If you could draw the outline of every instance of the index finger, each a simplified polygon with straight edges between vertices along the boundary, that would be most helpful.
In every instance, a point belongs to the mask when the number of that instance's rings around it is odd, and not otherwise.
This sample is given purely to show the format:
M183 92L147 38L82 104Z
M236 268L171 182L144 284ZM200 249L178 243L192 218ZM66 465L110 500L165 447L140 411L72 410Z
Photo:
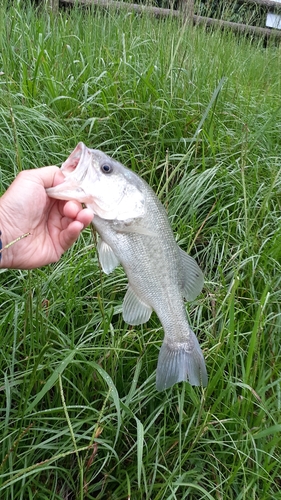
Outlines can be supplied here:
M43 167L34 169L26 170L21 171L16 178L20 178L22 183L23 180L39 184L45 188L52 187L64 181L64 176L60 170L58 166L47 166Z

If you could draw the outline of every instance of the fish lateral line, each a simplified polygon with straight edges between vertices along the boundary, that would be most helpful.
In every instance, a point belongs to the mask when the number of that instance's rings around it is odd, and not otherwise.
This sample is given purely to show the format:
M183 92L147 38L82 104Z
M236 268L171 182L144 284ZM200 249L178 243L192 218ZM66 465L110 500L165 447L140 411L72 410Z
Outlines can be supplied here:
M116 232L121 234L122 233L134 234L138 234L151 237L157 237L158 235L157 233L149 230L145 228L127 227L123 227L125 228L116 229Z

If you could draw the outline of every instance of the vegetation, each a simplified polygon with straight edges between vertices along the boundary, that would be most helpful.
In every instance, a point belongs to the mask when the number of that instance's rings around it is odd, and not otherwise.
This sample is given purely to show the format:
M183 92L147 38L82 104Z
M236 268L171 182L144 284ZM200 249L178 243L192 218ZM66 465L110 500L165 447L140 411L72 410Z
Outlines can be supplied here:
M205 17L209 17L217 19L256 26L265 27L266 23L266 17L269 7L253 3L248 3L241 0L194 0L193 4L194 14ZM152 5L165 8L171 8L177 10L187 3L183 0L134 0L134 3L140 3L146 5ZM273 10L280 13L280 8L276 7ZM125 0L129 2L132 0Z
M143 176L156 191L167 210L179 245L196 257L206 276L205 289L195 302L187 305L188 316L204 350L209 376L207 389L195 388L184 382L159 395L155 388L155 370L163 333L156 315L143 327L130 327L122 321L121 308L127 281L122 268L107 276L101 273L90 228L57 264L31 271L0 270L0 373L1 431L0 484L1 500L161 499L258 500L281 499L280 468L281 355L280 348L281 308L280 275L281 267L280 91L281 71L279 46L263 46L261 41L200 27L187 28L178 21L96 9L62 11L55 15L18 0L0 4L0 131L1 137L0 190L1 194L21 169L35 168L48 164L61 164L81 139L89 146L104 150Z
M243 2L243 0L217 0L213 1L207 0L195 0L195 6L196 12L200 15L214 17L218 19L223 19L229 21L265 27L266 14L269 8L259 5L253 3L249 4Z

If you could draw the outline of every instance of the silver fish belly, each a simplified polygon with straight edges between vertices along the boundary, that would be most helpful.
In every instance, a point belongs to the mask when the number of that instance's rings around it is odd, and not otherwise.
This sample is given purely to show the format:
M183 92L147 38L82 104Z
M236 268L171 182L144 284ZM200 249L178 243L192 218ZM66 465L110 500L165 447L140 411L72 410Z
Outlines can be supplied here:
M154 192L146 182L133 172L100 151L87 148L80 142L62 168L66 178L64 183L47 190L49 196L61 199L78 199L94 210L93 225L99 234L98 251L100 263L105 273L110 273L117 265L122 264L128 278L128 287L123 304L123 316L125 321L133 326L147 322L154 309L164 329L164 340L159 353L156 375L156 387L159 392L178 382L187 381L194 386L207 385L208 378L204 358L196 336L188 324L184 300L192 301L201 292L204 280L202 272L196 262L177 245L164 208ZM104 187L108 185L109 195Z

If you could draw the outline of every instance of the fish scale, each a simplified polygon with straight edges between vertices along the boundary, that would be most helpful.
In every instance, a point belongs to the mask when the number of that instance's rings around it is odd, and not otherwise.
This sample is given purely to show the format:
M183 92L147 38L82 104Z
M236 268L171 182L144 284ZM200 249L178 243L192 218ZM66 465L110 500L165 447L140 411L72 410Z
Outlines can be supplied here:
M128 287L123 304L123 317L128 324L136 325L147 322L153 309L159 318L164 330L164 338L159 354L156 373L156 389L161 391L170 387L177 382L188 381L193 385L207 385L207 373L204 358L197 339L187 320L184 299L193 300L201 292L204 280L202 272L194 259L187 254L177 245L164 208L154 192L146 182L136 174L101 151L88 148L80 142L61 169L66 178L63 183L47 190L48 195L55 198L69 200L77 200L85 204L94 211L93 225L101 237L98 246L99 259L104 272L111 273L119 263L124 267L128 280Z

